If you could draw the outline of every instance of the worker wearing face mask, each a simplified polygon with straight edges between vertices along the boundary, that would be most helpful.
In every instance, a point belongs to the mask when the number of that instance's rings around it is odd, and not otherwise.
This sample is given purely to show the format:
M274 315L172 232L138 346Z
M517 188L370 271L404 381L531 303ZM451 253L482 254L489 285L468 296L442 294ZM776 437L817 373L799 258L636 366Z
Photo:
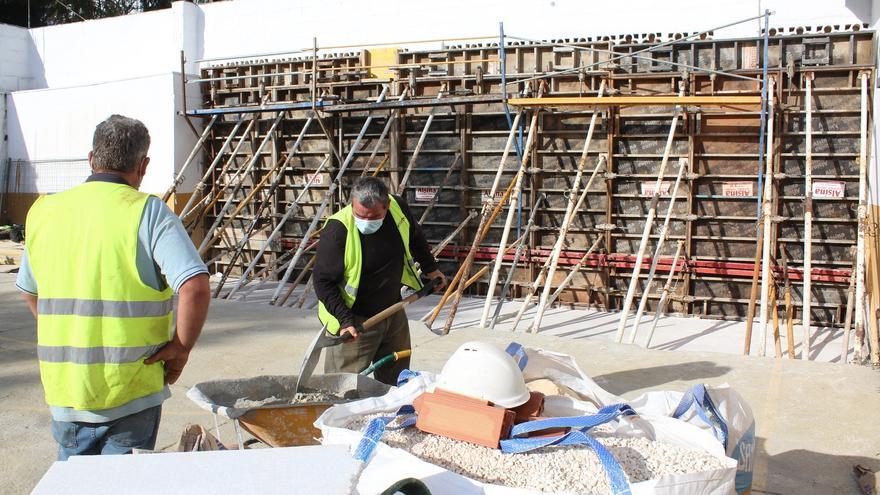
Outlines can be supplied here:
M413 219L406 203L400 198L389 194L387 186L379 178L365 177L357 180L350 191L351 203L330 217L321 232L313 274L313 286L319 301L318 310L319 318L330 334L342 336L348 334L354 339L344 344L328 348L325 361L325 372L360 372L378 359L395 352L410 349L409 325L405 311L399 311L367 331L357 330L362 322L401 300L401 285L420 290L424 279L442 279L436 290L446 287L446 278L439 270L420 227ZM376 370L375 377L382 382L394 384L400 372L410 366L408 357Z

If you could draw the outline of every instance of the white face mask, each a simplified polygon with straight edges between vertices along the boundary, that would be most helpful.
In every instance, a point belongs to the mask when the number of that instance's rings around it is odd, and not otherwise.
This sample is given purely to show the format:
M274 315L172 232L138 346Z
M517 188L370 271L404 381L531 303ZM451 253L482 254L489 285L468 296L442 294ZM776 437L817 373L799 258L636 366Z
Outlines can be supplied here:
M368 220L355 217L355 224L357 228L361 233L365 235L369 235L374 233L379 230L383 223L384 219Z

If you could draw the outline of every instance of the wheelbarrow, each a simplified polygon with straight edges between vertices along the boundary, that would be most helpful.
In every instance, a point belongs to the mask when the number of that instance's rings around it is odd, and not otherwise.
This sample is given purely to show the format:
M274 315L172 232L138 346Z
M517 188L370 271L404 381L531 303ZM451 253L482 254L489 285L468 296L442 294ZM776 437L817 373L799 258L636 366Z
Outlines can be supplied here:
M240 429L244 429L258 440L272 447L283 447L319 444L320 431L313 427L313 423L323 412L334 404L384 395L391 387L363 374L336 373L312 376L309 389L301 391L306 393L316 391L327 392L339 398L315 402L294 403L297 375L277 376L260 376L249 378L209 381L196 384L187 392L187 396L201 408L213 413L217 438L220 439L218 415L232 420L240 449L245 447Z

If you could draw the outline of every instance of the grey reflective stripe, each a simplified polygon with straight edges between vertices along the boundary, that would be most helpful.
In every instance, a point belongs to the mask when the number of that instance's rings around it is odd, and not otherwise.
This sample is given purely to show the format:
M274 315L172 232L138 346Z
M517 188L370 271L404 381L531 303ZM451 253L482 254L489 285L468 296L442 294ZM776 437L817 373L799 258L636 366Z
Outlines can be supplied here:
M73 299L49 299L39 298L38 303L38 314L43 315L72 315L88 317L113 317L118 318L141 317L153 317L164 316L170 313L174 307L171 299L164 301L116 301Z
M358 288L350 285L346 283L344 290L347 294L353 298L355 298L357 294Z
M50 346L38 345L38 358L40 362L86 364L120 364L137 362L153 354L165 344L147 346L129 347L93 347L87 348L67 346Z

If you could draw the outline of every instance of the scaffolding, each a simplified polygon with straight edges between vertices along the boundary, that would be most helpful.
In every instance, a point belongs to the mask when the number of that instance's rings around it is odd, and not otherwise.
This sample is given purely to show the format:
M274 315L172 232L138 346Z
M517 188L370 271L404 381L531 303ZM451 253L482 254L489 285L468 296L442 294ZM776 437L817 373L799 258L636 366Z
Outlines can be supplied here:
M793 319L806 343L812 325L842 326L860 226L866 224L859 210L863 137L862 76L874 74L874 34L856 26L844 31L797 32L738 39L714 39L710 30L678 35L538 41L510 36L504 41L467 43L430 50L398 50L391 80L373 78L366 51L318 54L317 45L297 58L213 63L195 80L206 97L204 108L186 112L192 118L212 118L205 140L211 162L231 162L230 167L213 167L202 195L213 198L200 221L191 224L215 270L238 281L215 293L220 297L241 297L265 280L306 280L314 243L310 239L321 220L344 204L351 181L368 173L382 178L409 203L431 243L448 242L437 255L448 275L463 269L449 298L490 293L507 300L538 292L541 312L549 303L627 311L638 298L639 314L657 309L659 301L670 313L739 320L770 297L769 284L780 283L778 294L790 294ZM864 312L864 281L856 284L856 335L865 334ZM758 264L766 276L761 278L769 297L756 300L749 290ZM239 132L244 118L255 124L241 133L241 151L231 150L231 136ZM777 306L767 304L758 315L761 335ZM659 172L666 160L677 165L678 176L666 181ZM497 298L489 298L480 321L485 327ZM663 216L662 228L648 220L652 210ZM539 280L545 265L551 277ZM280 285L271 299L279 302ZM812 226L805 241L804 224Z

